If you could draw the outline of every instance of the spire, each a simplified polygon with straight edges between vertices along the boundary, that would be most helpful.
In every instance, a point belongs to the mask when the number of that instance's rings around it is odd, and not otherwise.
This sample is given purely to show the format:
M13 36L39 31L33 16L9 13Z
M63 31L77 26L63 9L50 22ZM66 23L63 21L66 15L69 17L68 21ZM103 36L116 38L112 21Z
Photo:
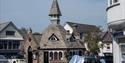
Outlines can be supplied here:
M49 16L61 16L62 15L60 9L59 8L58 1L57 0L53 0L52 6L50 10Z
M51 17L51 22L53 25L57 25L60 24L60 18L61 14L57 0L53 0L52 6L50 10L49 16Z

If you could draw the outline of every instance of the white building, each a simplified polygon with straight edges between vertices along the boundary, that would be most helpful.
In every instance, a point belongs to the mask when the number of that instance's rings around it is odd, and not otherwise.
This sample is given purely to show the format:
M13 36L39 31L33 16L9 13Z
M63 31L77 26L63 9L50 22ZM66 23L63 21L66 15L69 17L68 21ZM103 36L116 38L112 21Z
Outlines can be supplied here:
M5 23L0 23L0 57L4 57L6 59L1 58L0 59L1 59L0 62L3 60L7 60L9 61L7 62L13 63L15 63L11 61L16 60L16 61L14 62L19 63L24 62L24 59L22 59L23 57L20 53L21 51L20 46L21 48L21 44L24 39L20 32L19 33L19 29L11 22L3 22ZM17 60L21 60L19 61L17 62ZM3 62L7 63L5 61Z
M113 59L114 63L125 63L125 0L108 0L108 6L106 10L107 10L107 22L111 32L113 33Z
M79 40L83 42L86 49L87 50L89 50L88 45L88 44L84 42L84 39L85 37L88 32L92 32L99 29L97 26L93 25L85 24L72 22L66 22L64 25L64 29L70 34L75 34L79 35L78 38L81 39Z
M64 26L64 29L71 34L77 32L80 36L81 39L84 37L85 33L89 32L87 31L98 30L98 27L94 25L83 24L79 23L70 22L66 22Z
M103 32L101 38L102 40L98 43L100 51L99 54L99 56L108 56L106 55L110 56L108 55L112 56L112 37L111 33L107 31L108 32Z

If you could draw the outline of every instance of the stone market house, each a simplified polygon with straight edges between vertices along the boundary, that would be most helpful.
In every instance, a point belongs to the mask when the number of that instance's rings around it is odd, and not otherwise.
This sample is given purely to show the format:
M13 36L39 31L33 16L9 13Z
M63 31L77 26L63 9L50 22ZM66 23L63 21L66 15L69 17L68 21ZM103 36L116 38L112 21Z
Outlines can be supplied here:
M41 36L37 36L37 37L36 39L32 33L32 31L31 29L28 33L28 36L25 42L24 43L24 49L25 57L27 58L28 62L29 63L33 63L31 62L36 63L67 63L70 58L74 55L83 55L83 53L85 50L84 45L81 44L79 40L79 36L77 35L67 33L65 29L60 24L60 16L62 16L57 0L53 0L52 7L51 7L49 15L51 17L50 22L52 23L48 25L48 29L47 27L43 32ZM42 38L40 39L37 38Z

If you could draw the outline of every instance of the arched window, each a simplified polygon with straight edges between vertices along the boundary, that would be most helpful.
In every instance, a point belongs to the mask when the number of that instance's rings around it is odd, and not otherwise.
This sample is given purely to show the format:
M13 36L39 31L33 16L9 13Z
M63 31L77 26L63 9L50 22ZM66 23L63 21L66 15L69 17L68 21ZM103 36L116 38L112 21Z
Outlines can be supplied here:
M62 52L59 52L59 60L62 60Z
M58 53L56 52L54 52L54 60L58 60Z
M53 52L50 52L50 60L53 60Z

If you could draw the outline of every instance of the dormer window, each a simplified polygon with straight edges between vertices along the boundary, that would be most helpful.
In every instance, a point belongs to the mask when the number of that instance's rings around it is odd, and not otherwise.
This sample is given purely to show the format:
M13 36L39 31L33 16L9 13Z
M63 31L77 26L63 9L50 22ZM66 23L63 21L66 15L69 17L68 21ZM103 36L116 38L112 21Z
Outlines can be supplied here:
M83 32L80 32L80 39L84 38L83 37Z
M76 40L74 35L73 34L70 38L70 42L75 42Z
M15 31L6 31L6 35L9 36L14 36L15 35Z
M59 40L56 35L52 34L48 39L48 40L53 41L58 41Z

